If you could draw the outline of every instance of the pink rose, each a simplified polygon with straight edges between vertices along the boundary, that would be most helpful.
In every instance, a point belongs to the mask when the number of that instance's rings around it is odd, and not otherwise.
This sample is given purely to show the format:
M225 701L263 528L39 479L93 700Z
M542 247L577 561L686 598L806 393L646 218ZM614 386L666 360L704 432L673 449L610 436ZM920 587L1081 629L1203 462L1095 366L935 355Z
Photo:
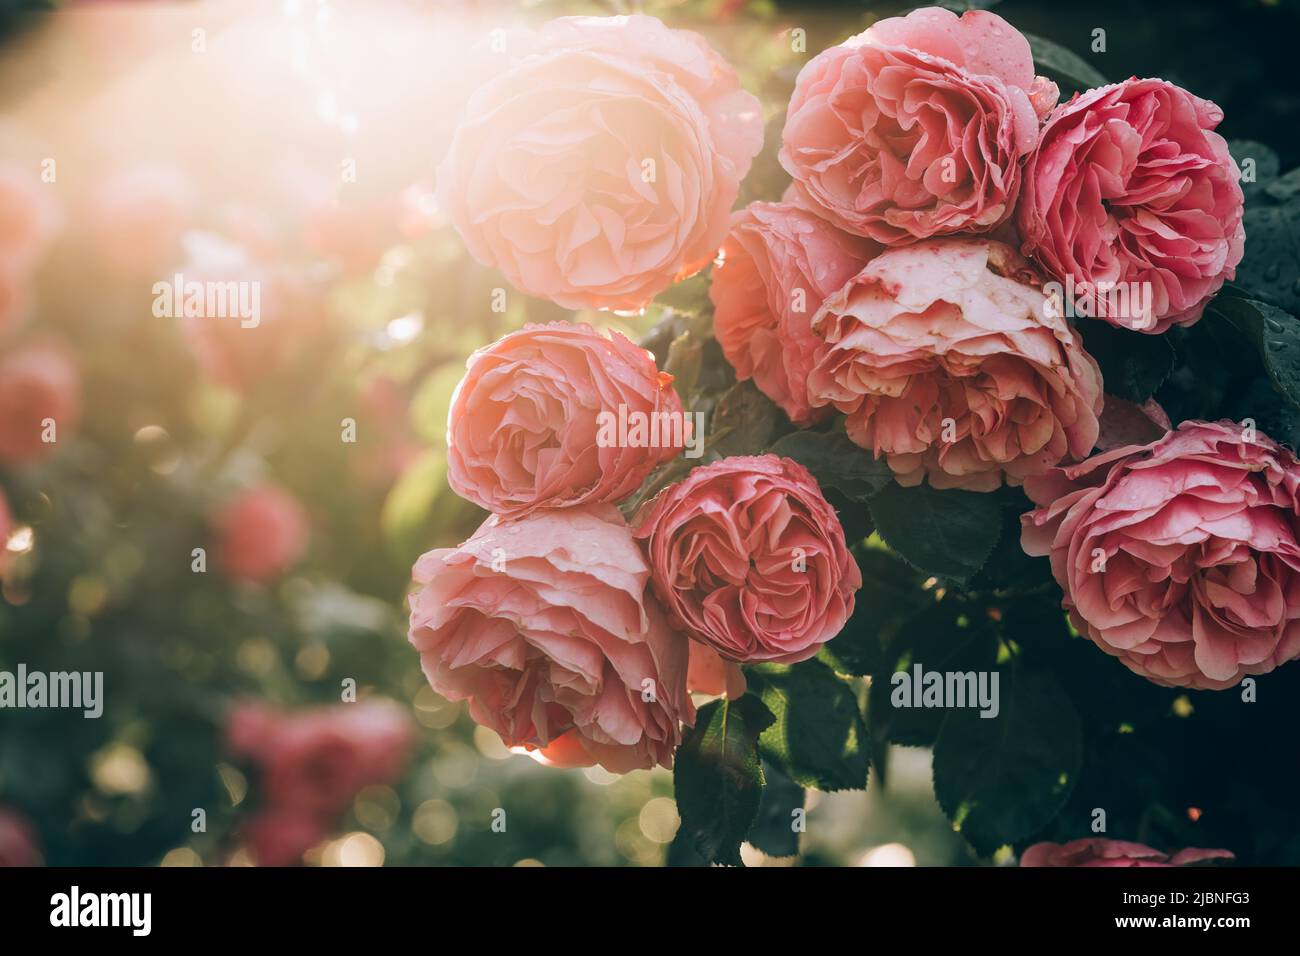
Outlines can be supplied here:
M1213 131L1223 118L1220 108L1164 80L1135 78L1076 96L1053 113L1026 168L1026 182L1018 216L1024 252L1035 257L1057 278L1075 287L1075 296L1087 302L1086 311L1115 325L1154 334L1198 320L1208 299L1234 274L1244 250L1243 201L1239 172L1222 137ZM1114 283L1114 293L1096 289L1098 283Z
M84 227L97 256L108 272L126 279L163 278L161 272L174 264L181 254L182 233L191 223L198 196L189 178L177 168L164 165L142 164L113 173L93 193L87 205Z
M1053 574L1065 593L1064 603L1077 630L1134 671L1161 685L1222 690L1300 656L1300 502L1300 465L1292 453L1261 434L1248 434L1234 423L1188 422L1150 445L1121 447L1026 481L1024 490L1039 507L1022 517L1022 546L1029 555L1050 555Z
M30 272L44 256L61 225L61 219L53 185L42 183L35 173L15 163L0 163L0 267L7 272L20 275Z
M474 353L452 399L448 422L449 483L456 493L496 514L522 514L539 507L552 508L621 500L635 491L656 466L677 456L690 434L671 376L658 370L651 354L614 331L607 337L586 326L558 322L525 327Z
M320 817L283 808L267 808L256 813L242 826L241 835L253 860L258 866L285 867L300 864L305 853L328 837L332 829L332 825Z
M722 248L722 257L713 270L710 297L715 307L714 336L740 380L753 379L759 389L781 407L795 424L806 425L819 416L809 403L805 381L819 343L808 324L826 296L839 289L880 250L875 243L843 233L813 213L791 202L755 202L733 216L731 230Z
M32 867L42 865L41 853L36 833L27 818L15 810L0 806L0 868L15 867Z
M693 723L694 711L686 691L687 640L669 629L659 609L645 594L650 571L621 515L610 505L537 511L525 517L505 520L493 515L459 548L429 551L413 568L418 588L410 597L410 641L420 653L422 668L433 690L452 701L467 700L471 718L498 733L508 746L535 750L565 766L597 763L616 773L671 763L683 721Z
M654 591L670 611L674 624L730 661L795 663L814 656L822 645L837 635L852 612L855 593L862 583L859 570L848 550L839 520L810 473L797 462L771 455L756 457L732 457L695 469L644 506L636 518L636 538L643 540L653 572Z
M1084 838L1061 845L1048 842L1040 842L1029 847L1021 854L1020 867L1175 867L1193 864L1212 859L1233 859L1235 855L1226 850L1189 848L1178 851L1171 856L1141 844L1103 838Z
M438 173L437 200L477 260L500 269L516 287L569 308L638 309L673 282L696 273L713 259L727 231L728 216L743 178L762 143L762 111L757 99L741 89L735 72L697 33L669 29L651 16L569 17L553 20L534 33L521 31L508 35L509 65L475 92Z
M844 43L821 52L801 69L788 111L779 159L793 178L796 191L811 208L845 230L891 245L952 233L989 231L1012 214L1021 185L1021 164L1036 142L1040 118L1048 113L1058 98L1054 84L1035 75L1029 46L1025 38L998 15L971 10L960 16L939 8L923 8L902 17L884 19Z
M384 699L369 699L354 703L337 704L284 714L258 702L242 702L234 708L228 718L227 743L233 754L258 765L263 803L272 807L329 820L344 811L355 795L368 786L391 783L400 776L406 764L412 739L412 727L407 713L394 702Z
M1041 472L1063 459L1086 457L1097 438L1103 388L1099 369L1064 319L1051 311L1028 264L1007 246L987 240L943 239L886 251L825 302L811 324L825 344L807 382L814 405L830 403L847 414L847 433L854 442L885 457L901 485L915 486L928 476L931 486L987 491Z
M70 434L80 419L80 376L72 360L62 348L47 342L32 342L0 355L0 465L21 465L40 460L52 453Z
M30 295L29 277L19 271L9 268L7 264L0 262L0 342L18 326L28 310Z
M294 565L306 549L309 532L308 518L303 508L290 493L276 485L265 483L240 492L218 509L214 521L218 541L217 559L223 571L234 580L261 583L276 578Z

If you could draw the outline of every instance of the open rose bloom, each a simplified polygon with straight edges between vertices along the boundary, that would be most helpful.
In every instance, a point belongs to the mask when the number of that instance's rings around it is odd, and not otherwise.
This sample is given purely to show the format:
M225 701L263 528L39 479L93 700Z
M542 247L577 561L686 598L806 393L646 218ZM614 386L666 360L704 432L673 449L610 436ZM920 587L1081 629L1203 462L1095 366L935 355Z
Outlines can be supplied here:
M632 494L656 466L678 455L688 434L679 399L671 385L672 377L657 370L653 356L618 333L601 334L584 325L554 324L526 327L474 353L452 399L448 423L449 484L459 495L496 514L522 514L539 507L563 507L602 502L616 502ZM642 440L616 433L618 421L643 422Z
M695 715L686 690L688 660L687 639L671 631L657 606L645 596L650 570L621 514L609 504L536 512L524 518L503 519L493 516L459 548L430 551L419 559L413 573L419 589L411 595L410 638L433 690L451 700L466 700L473 720L497 732L508 746L536 750L551 762L567 766L599 764L614 773L671 764L683 722L692 723Z
M1061 845L1044 841L1026 848L1020 859L1020 867L1113 867L1178 867L1219 859L1233 859L1235 854L1223 849L1186 848L1169 855L1142 844L1102 838L1084 838Z
M758 101L740 88L736 73L697 33L669 29L650 16L598 18L568 17L550 21L534 33L520 31L507 36L508 66L474 93L437 176L437 199L478 261L498 267L517 288L570 308L638 309L672 283L699 271L715 257L742 180L762 143L762 113Z
M844 233L800 205L785 201L778 203L755 202L736 214L711 279L710 296L715 307L713 328L716 339L740 380L753 379L757 387L780 407L795 424L805 425L822 415L809 402L806 381L819 341L811 332L810 321L824 299L854 275L880 250L878 244Z
M811 474L795 461L771 455L756 457L731 457L693 470L684 480L664 490L638 514L636 536L643 540L653 571L653 589L671 613L674 623L728 661L795 663L810 658L841 629L853 610L855 593L862 583L858 567L847 548L841 524ZM724 670L710 685L716 689L735 679Z
M789 107L779 161L794 179L796 193L809 207L846 231L892 245L957 232L986 232L1011 216L1021 187L1021 165L1036 143L1039 121L1056 104L1057 87L1035 74L1028 41L1002 18L986 11L967 11L960 18L948 10L928 8L878 22L861 34L814 57L801 69Z
M1216 128L1224 116L1215 104L1160 79L1132 79L1082 94L1056 110L1045 125L1037 151L1028 163L1018 222L1026 253L1037 257L1054 276L1084 290L1091 313L1115 325L1154 334L1199 320L1207 300L1232 278L1244 252L1243 199L1238 170ZM1109 287L1126 286L1127 296L1103 294ZM1140 311L1131 304L1138 300L1147 306Z
M1025 491L1039 507L1022 518L1022 546L1030 555L1048 555L1076 629L1134 671L1161 685L1222 690L1300 656L1300 502L1300 464L1290 451L1233 423L1188 422L1149 446L1124 446L1025 482Z
M1099 369L1066 321L1050 309L1028 264L1004 244L980 240L934 240L885 252L826 300L811 325L825 341L807 384L814 404L831 404L846 414L850 439L886 459L902 485L915 486L927 477L934 487L987 491L1041 472L1062 460L1086 457L1097 438L1103 391Z

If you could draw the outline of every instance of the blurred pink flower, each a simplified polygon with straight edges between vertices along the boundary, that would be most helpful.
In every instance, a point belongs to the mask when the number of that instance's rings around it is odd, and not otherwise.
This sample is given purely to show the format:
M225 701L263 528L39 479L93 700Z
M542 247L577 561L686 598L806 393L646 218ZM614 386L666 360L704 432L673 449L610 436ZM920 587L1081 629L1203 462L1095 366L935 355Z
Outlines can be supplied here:
M260 583L276 578L295 564L305 551L310 533L307 513L292 494L277 485L266 483L242 491L220 506L213 519L217 537L217 559L223 571L236 580Z
M66 441L80 419L81 403L79 372L69 355L62 347L50 342L34 341L0 353L0 465L21 465L43 459L54 451L58 442ZM48 420L53 422L53 441L45 441Z
M164 279L166 270L177 264L182 254L181 241L183 232L192 225L198 195L188 176L172 165L140 164L113 173L95 187L87 202L82 226L95 255L109 273L124 279Z
M16 810L0 806L0 868L13 867L31 867L41 865L42 859L37 835L29 820Z
M1215 859L1234 859L1234 854L1226 850L1187 848L1170 855L1141 844L1103 838L1084 838L1064 844L1041 842L1028 847L1021 855L1020 867L1177 867Z
M26 274L39 263L62 225L53 185L43 183L35 173L16 163L0 161L0 268L17 275Z

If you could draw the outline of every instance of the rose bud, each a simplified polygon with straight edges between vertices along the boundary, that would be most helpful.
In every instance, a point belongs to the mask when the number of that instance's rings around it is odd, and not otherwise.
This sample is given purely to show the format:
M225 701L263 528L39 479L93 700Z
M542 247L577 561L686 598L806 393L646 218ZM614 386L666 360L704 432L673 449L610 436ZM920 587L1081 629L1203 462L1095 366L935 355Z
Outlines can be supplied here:
M265 583L279 576L295 564L306 549L309 533L308 517L299 502L290 493L276 485L265 483L243 491L222 505L215 515L214 524L218 540L217 559L223 571L233 579L253 583Z

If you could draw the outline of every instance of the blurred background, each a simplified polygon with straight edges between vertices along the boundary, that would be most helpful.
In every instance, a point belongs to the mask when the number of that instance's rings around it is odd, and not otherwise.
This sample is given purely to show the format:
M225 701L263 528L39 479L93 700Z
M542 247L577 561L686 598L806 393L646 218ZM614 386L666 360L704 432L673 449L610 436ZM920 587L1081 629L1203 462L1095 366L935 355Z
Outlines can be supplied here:
M776 120L746 193L771 192L780 114L806 57L904 8L900 4L698 0L647 3L270 0L46 3L0 0L0 423L0 669L103 671L104 716L85 720L79 710L0 709L0 861L109 866L305 862L328 865L661 865L677 827L669 773L553 770L515 753L429 690L405 638L404 599L417 555L464 539L484 517L445 486L444 432L449 397L470 352L525 322L574 317L550 304L512 293L504 312L492 310L500 276L472 262L432 201L433 172L485 57L477 47L493 30L565 14L646 12L708 36ZM1268 141L1286 169L1300 163L1300 101L1292 61L1296 10L1280 2L1095 3L1077 7L1009 0L995 9L1016 26L1066 45L1111 78L1158 74L1222 105L1225 137ZM950 865L975 862L932 800L927 749L894 748L886 787L874 775L868 792L810 796L799 858L747 854L750 864ZM154 285L179 271L188 279L254 277L262 284L261 320L256 329L156 314ZM275 781L294 772L336 796L304 817ZM57 440L28 448L5 428L56 408ZM333 717L352 690L359 701L395 703L365 727ZM577 318L638 335L659 317L655 306L641 316L582 315ZM807 55L790 49L793 27L807 31ZM367 764L381 738L390 760ZM1091 53L1097 28L1105 31L1105 53Z

